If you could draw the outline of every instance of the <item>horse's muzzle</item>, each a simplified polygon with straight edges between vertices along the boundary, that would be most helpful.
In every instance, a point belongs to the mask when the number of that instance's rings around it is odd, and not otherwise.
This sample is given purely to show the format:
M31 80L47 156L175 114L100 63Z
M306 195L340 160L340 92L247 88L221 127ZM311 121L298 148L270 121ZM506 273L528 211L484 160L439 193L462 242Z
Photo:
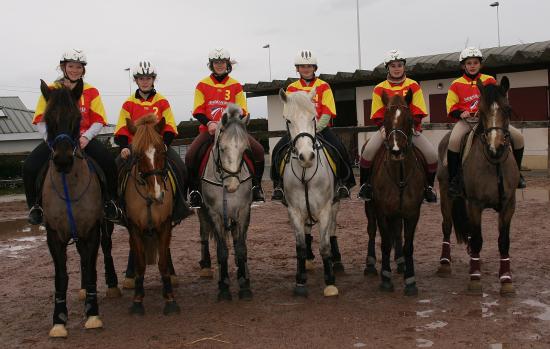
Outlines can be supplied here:
M303 152L298 155L299 162L300 160L300 165L305 168L308 168L313 166L315 157L315 153L313 152Z

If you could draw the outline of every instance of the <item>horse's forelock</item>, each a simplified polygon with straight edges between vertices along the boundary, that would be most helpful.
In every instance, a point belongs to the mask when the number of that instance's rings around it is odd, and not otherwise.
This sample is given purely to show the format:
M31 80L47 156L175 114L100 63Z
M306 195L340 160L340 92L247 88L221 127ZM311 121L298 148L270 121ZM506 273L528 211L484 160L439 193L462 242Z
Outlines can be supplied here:
M300 91L296 92L287 94L287 103L285 104L291 111L298 110L305 110L308 112L316 114L315 106L310 97L308 93L304 91Z
M49 95L44 114L44 120L48 126L49 133L52 132L58 132L59 129L66 129L70 132L78 132L79 128L79 122L81 118L80 111L71 93L71 90L65 87L51 89ZM56 135L50 134L50 137Z
M157 147L162 145L162 138L160 134L156 131L155 126L157 122L157 116L154 114L150 114L140 118L136 123L136 131L132 143L132 148L136 153L141 154L145 152L151 145Z

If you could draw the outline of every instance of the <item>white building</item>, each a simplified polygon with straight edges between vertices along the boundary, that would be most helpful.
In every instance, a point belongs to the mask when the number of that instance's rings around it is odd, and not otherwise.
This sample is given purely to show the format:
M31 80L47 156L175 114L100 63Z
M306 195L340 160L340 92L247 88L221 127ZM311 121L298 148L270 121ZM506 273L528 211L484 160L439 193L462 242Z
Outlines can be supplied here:
M482 49L485 58L483 72L501 78L505 75L509 77L511 85L508 98L516 116L511 121L538 121L549 123L550 41L519 45ZM425 129L425 133L436 147L447 130L446 124L451 122L446 113L445 100L447 91L452 81L462 74L458 60L459 52L407 58L407 75L421 84L429 114L424 123L439 124L433 129ZM353 73L339 72L335 74L321 74L320 78L328 82L334 91L337 113L334 126L358 126L371 125L370 116L371 97L374 86L386 78L386 69L381 64L372 71L358 70ZM282 116L282 105L277 94L280 88L284 88L297 79L288 79L244 85L248 97L267 96L268 122L268 130L285 130ZM522 129L526 140L524 165L533 169L548 169L548 127ZM343 141L354 154L365 142L369 133L361 133L357 136ZM271 150L278 139L273 138L269 141Z

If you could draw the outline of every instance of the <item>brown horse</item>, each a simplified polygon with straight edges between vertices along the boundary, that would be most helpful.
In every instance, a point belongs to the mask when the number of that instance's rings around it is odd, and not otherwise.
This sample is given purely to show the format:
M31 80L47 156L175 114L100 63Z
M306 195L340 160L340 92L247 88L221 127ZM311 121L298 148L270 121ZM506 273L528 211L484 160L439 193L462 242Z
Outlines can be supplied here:
M399 243L402 229L404 228L404 238L403 253L405 260L404 278L405 282L404 295L415 295L419 292L416 286L413 257L413 241L422 203L425 180L424 170L415 153L412 143L413 120L409 108L412 98L412 91L409 90L404 98L398 94L389 99L385 92L382 96L383 103L386 107L384 118L385 139L384 146L378 151L373 163L374 169L372 178L373 186L373 201L366 207L369 223L376 221L381 234L382 266L380 290L385 291L393 291L394 287L391 278L390 253L394 242Z
M83 84L80 80L73 90L64 87L51 90L42 80L41 91L47 103L44 117L47 127L48 135L47 139L51 152L50 164L45 177L45 184L42 191L42 199L44 214L44 222L47 232L47 243L55 266L55 304L53 318L53 326L49 333L50 337L67 337L68 333L65 327L68 317L66 298L68 279L66 264L67 260L67 245L73 240L80 256L83 276L83 285L86 289L85 310L87 318L85 329L102 328L102 322L99 316L96 289L96 263L100 239L100 225L103 219L102 198L99 180L78 144L81 113L76 103L82 95Z
M438 178L441 185L441 207L443 218L443 245L440 263L439 274L448 274L451 270L450 235L453 224L458 242L467 242L470 256L470 281L467 288L471 293L481 294L481 270L480 253L482 246L481 218L484 208L494 208L499 214L498 226L499 232L498 244L500 255L500 263L499 276L501 284L500 294L507 295L514 293L510 268L509 249L510 240L509 236L511 219L515 211L515 192L520 174L515 161L511 153L509 127L511 110L506 97L509 86L508 77L503 77L500 86L492 85L483 87L478 81L478 88L481 94L478 113L479 121L469 153L463 162L464 195L455 199L448 196L448 172L443 160L447 150L449 136L444 137L439 146L440 165L438 171Z
M143 306L144 290L143 286L146 263L152 266L156 261L158 252L158 265L163 285L163 295L165 302L163 313L167 315L181 312L174 298L169 267L169 248L171 237L172 225L171 216L174 202L173 197L173 190L169 180L166 156L167 151L162 139L160 132L164 127L165 119L158 121L155 113L140 118L135 125L131 119L126 120L127 128L134 136L132 144L132 164L124 195L126 206L127 225L130 236L130 249L134 253L136 273L135 279L133 304L130 308L130 313L143 315L145 311Z

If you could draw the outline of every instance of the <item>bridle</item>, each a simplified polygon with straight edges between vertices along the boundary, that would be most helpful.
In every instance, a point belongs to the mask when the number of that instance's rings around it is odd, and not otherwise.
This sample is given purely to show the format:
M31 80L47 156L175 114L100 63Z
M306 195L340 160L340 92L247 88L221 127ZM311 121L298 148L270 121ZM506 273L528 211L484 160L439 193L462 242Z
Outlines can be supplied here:
M221 150L220 144L221 140L224 130L220 129L217 137L214 149L215 149L215 153L214 162L216 167L216 171L220 176L222 183L226 179L233 177L239 179L240 174L244 163L244 153L242 154L240 163L236 170L232 171L224 167L224 166L221 160Z
M402 135L406 140L406 144L405 148L401 153L405 156L412 148L412 134L407 134L402 128L398 127L392 127L391 129L387 130L385 139L384 140L384 145L387 151L390 152L390 139L393 134ZM394 105L388 108L393 109L399 110L404 109L408 111L409 107L405 105Z

